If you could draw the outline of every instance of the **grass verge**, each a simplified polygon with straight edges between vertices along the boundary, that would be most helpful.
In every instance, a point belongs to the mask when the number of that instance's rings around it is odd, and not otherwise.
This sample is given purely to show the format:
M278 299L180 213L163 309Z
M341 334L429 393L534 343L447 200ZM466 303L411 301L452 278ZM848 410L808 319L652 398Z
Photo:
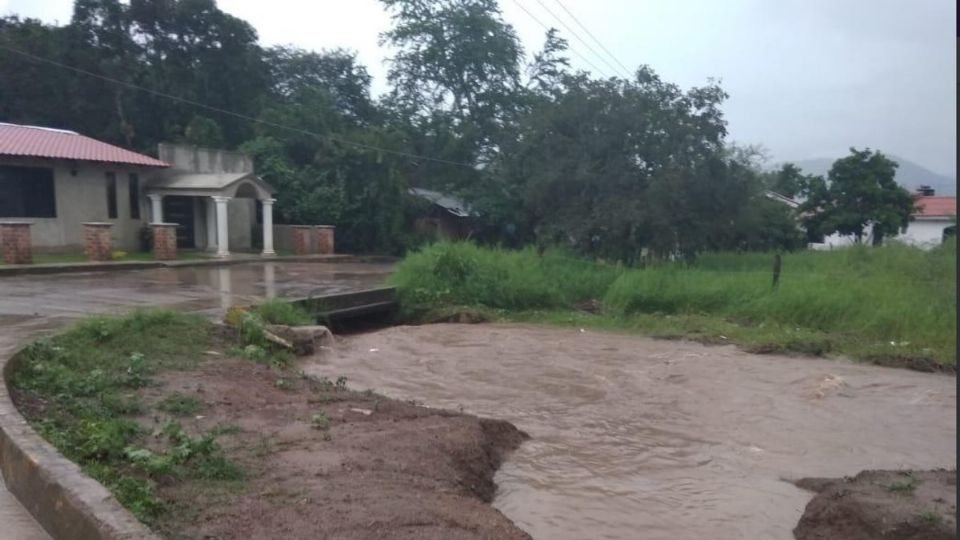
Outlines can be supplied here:
M401 304L401 317L410 320L437 319L437 315L464 307L493 319L551 323L636 332L667 338L691 338L706 342L735 343L752 352L794 352L816 355L837 353L870 362L929 370L955 370L956 357L956 242L951 242L930 251L897 245L880 248L857 247L833 252L803 252L784 255L780 285L775 290L771 285L772 254L741 254L723 253L704 255L695 265L666 264L640 269L579 259L556 250L539 257L533 250L511 251L483 248L467 243L438 243L406 256L391 279Z
M34 254L33 259L33 264L67 264L91 262L85 254L79 253L70 253L66 254ZM156 260L153 252L126 252L118 251L113 254L112 261L120 262L125 261L152 261ZM211 255L196 251L179 251L177 255L177 260L202 260L211 258ZM5 264L1 259L0 266Z
M140 311L124 317L96 317L79 323L63 334L34 342L21 353L21 363L13 377L14 398L31 425L66 457L79 464L85 472L108 488L122 504L141 520L150 524L169 508L157 487L190 479L214 482L233 482L242 479L242 471L225 457L216 440L219 433L188 433L175 417L193 414L203 405L194 398L172 395L151 407L141 398L141 391L152 384L152 377L161 371L191 369L203 360L203 352L218 346L212 325L200 317L165 311ZM137 418L172 415L159 431L148 432Z

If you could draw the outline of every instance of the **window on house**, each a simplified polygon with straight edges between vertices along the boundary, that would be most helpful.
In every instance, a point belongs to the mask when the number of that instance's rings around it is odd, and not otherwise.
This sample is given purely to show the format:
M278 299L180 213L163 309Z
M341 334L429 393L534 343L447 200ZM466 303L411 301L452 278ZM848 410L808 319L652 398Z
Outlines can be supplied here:
M128 180L128 191L129 197L130 219L140 219L140 195L138 174L130 173Z
M115 219L118 217L117 206L117 186L115 173L111 172L106 172L106 179L107 204L108 214L108 218Z
M56 209L53 170L49 168L10 166L0 166L0 217L27 218L51 218L56 217Z

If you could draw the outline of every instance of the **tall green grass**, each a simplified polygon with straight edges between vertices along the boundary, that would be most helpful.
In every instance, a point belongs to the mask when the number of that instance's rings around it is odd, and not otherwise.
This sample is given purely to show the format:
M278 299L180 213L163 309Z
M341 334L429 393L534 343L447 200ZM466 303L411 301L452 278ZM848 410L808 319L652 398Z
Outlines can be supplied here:
M580 301L600 297L624 270L620 267L587 261L556 251L549 251L541 258L530 248L520 251L511 251L493 248L481 248L471 243L440 242L429 246L406 257L391 278L391 282L397 289L401 306L474 305L505 309L526 309L559 308L571 306Z
M862 246L829 252L804 252L784 254L779 288L772 288L772 253L719 253L703 255L694 265L669 264L645 269L627 269L619 266L586 261L555 250L540 257L530 249L515 251L481 248L469 243L439 243L407 256L392 279L403 306L433 307L456 305L487 307L510 311L571 309L586 299L602 300L605 317L624 317L658 315L707 316L749 327L779 327L785 332L809 332L828 337L838 350L862 357L926 357L945 364L955 364L956 322L956 244L954 240L929 252L897 244L878 248Z

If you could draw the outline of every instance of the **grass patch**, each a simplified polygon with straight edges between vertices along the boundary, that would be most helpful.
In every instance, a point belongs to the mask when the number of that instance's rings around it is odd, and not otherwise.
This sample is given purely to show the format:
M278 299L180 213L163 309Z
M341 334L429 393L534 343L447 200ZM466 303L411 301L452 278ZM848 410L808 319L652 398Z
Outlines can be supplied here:
M156 407L158 410L169 413L175 416L193 416L203 408L203 403L195 397L186 395L178 392L174 392L159 402Z
M937 527L941 525L944 520L942 516L938 513L933 511L924 511L917 514L917 520L922 524L928 527Z
M920 483L920 481L914 477L908 474L906 478L892 483L887 486L888 491L903 495L911 495L915 494L916 490Z
M20 364L12 379L18 405L34 428L66 457L79 464L86 473L106 486L120 502L142 521L150 523L167 510L168 504L159 493L158 487L181 479L238 480L242 471L225 458L216 441L216 433L188 435L178 423L168 423L160 433L147 433L134 417L148 412L137 391L151 384L151 376L163 370L192 368L201 361L203 352L214 346L211 325L200 317L167 311L139 311L124 317L97 317L80 322L63 334L34 342L21 353ZM158 404L158 409L177 414L189 414L198 410L199 402L187 396L172 394Z
M703 255L695 264L666 263L642 269L582 260L560 251L549 251L541 258L531 249L516 251L482 248L469 243L437 243L406 256L391 279L401 304L401 316L409 320L460 308L492 310L498 319L577 324L641 332L661 337L688 337L704 341L731 342L755 352L794 352L817 355L839 353L880 364L952 369L956 362L956 240L929 251L898 245L875 248L860 246L829 252L808 251L785 254L779 288L771 287L773 253L719 253ZM585 317L578 308L592 301L600 301L600 314Z
M311 315L303 308L298 305L278 299L267 299L253 309L262 319L265 323L292 326L299 326L312 325L316 324L316 318Z

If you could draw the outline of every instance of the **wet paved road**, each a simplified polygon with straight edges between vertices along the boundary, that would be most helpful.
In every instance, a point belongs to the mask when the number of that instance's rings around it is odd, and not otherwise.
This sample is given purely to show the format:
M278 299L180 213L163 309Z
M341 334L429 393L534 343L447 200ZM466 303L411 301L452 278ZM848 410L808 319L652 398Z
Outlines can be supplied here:
M319 263L253 262L226 266L203 266L68 274L28 275L0 278L0 355L6 358L31 339L63 328L76 318L103 313L123 313L139 307L158 307L197 312L215 316L233 304L251 302L265 298L293 298L346 292L382 286L393 265L378 263ZM49 538L0 482L0 539L21 540L45 539Z

